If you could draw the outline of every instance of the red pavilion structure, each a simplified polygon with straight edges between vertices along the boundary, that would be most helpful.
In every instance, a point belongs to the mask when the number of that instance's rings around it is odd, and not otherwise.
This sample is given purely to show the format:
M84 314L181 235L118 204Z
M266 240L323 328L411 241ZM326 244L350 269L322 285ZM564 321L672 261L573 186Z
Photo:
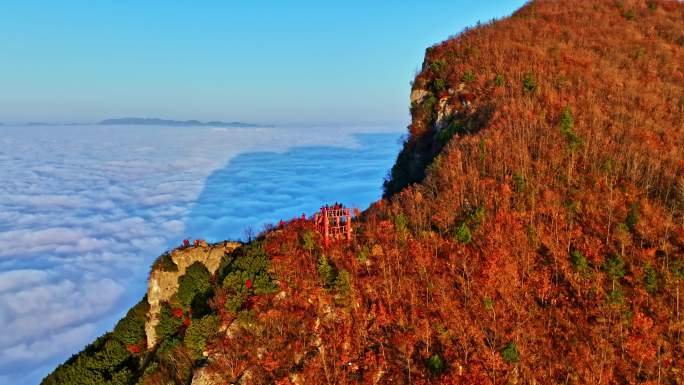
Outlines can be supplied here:
M323 235L325 246L329 246L331 240L341 240L343 239L347 241L351 240L351 229L352 224L351 209L343 206L344 205L336 203L330 207L330 205L322 206L320 212L315 214L314 219L317 230Z

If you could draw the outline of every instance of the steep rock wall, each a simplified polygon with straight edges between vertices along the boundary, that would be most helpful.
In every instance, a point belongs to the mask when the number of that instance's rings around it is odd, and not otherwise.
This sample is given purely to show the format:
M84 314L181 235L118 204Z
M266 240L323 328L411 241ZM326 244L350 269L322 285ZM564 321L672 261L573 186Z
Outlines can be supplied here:
M148 347L153 347L157 342L155 329L159 321L159 316L162 302L167 301L178 291L178 280L185 272L187 268L195 262L199 262L205 265L211 274L217 270L223 256L237 248L241 244L236 242L228 242L216 245L209 245L205 242L201 242L199 246L189 247L173 250L170 254L170 258L177 267L177 270L171 271L166 271L162 269L153 269L150 276L147 293L147 300L150 306L147 316L147 320L145 324L145 329Z

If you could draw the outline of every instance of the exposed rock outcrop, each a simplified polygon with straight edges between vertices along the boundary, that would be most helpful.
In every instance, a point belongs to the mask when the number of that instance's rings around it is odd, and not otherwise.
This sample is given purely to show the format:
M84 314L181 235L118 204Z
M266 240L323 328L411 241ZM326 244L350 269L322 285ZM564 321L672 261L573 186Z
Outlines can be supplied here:
M417 88L412 90L410 97L410 101L413 106L414 102L416 104L420 103L429 93L429 91L422 89Z
M205 368L201 368L194 371L192 380L191 385L217 385L223 383L219 377L219 376L215 375L211 373Z
M218 268L223 256L237 248L241 244L236 242L228 242L215 245L209 245L205 242L201 242L198 246L189 247L173 250L170 254L171 261L176 265L177 269L170 271L158 268L151 270L147 293L147 300L150 306L147 316L147 320L145 324L145 330L148 347L154 347L157 341L155 329L159 321L159 316L162 302L167 301L177 292L178 286L178 278L185 274L186 269L195 262L199 262L205 265L212 275Z
M453 117L459 114L459 112L472 112L474 95L466 90L464 83L460 83L457 88L451 88L439 98L436 110L436 115L434 125L435 130L439 131L448 126L449 123Z
M442 129L447 126L450 119L457 111L450 97L446 96L439 99L436 118L434 126L437 131Z

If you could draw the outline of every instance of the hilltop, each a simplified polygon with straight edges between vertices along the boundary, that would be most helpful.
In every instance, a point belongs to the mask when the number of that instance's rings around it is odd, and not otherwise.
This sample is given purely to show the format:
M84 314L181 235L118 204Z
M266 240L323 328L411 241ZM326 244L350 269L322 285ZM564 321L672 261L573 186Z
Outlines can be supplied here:
M196 120L187 120L183 121L155 118L142 118L129 117L125 118L114 118L102 120L99 124L102 125L148 125L169 126L192 127L196 126L213 127L240 127L244 128L267 127L274 127L271 125L265 125L233 121L233 122L212 121L208 122L203 122Z
M295 220L272 227L248 244L187 245L159 257L153 266L147 296L109 332L56 369L42 384L417 384L658 384L684 384L684 323L680 304L684 281L684 4L672 1L577 1L572 3L542 0L531 2L507 18L476 26L426 50L424 62L412 85L410 133L385 183L385 196L355 219L353 240L326 247L311 220Z

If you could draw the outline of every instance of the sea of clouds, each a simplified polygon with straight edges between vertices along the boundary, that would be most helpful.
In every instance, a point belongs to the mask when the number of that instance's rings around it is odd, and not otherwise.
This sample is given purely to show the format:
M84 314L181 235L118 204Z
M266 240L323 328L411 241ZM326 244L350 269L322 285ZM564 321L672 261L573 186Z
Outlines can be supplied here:
M144 293L150 264L161 252L177 245L185 238L201 238L214 241L239 238L260 231L264 224L311 212L326 202L339 201L362 208L380 197L382 177L392 165L399 147L400 127L223 128L134 126L69 126L23 127L1 126L0 139L0 384L36 384L57 364L112 327Z

